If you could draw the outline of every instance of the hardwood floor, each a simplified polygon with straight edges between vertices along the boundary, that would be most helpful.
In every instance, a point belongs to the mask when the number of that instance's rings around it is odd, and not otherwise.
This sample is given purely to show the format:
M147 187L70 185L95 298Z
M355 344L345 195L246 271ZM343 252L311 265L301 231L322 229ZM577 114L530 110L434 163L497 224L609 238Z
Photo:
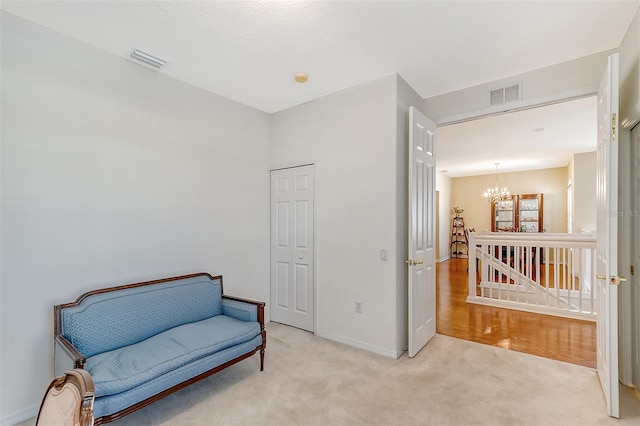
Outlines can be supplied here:
M466 298L468 294L467 259L461 258L454 258L438 264L436 269L437 293L437 333L535 355L589 367L596 368L596 322L584 321L507 309L503 309L467 303Z

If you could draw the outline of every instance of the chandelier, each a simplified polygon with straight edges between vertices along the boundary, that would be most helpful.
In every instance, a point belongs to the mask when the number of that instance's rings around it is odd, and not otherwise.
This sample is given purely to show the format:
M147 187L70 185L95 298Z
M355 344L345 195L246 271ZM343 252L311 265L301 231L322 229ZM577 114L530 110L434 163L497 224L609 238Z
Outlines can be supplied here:
M483 196L485 200L491 203L495 203L500 201L504 201L510 199L510 193L506 187L499 188L497 174L498 176L498 167L499 163L494 163L496 168L496 173L495 177L496 181L494 188L489 188L484 192Z

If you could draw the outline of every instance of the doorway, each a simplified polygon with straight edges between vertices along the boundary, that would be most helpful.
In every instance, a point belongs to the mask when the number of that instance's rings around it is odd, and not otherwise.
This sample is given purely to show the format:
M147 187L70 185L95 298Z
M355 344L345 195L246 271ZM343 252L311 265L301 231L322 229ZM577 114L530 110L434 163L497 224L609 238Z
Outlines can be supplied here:
M500 161L501 171L499 182L513 193L545 193L544 229L550 233L565 233L570 219L575 233L595 229L596 215L591 207L595 194L596 138L597 104L595 95L547 105L532 105L527 109L503 114L482 116L438 127L438 155L439 167L451 183L446 187L440 186L441 203L448 199L451 206L464 207L466 227L475 229L478 234L491 228L491 206L482 197L483 192L495 185L498 177L493 170L496 161ZM515 312L467 306L465 300L468 292L467 259L452 260L439 263L438 280L439 333L447 334L462 330L474 340L539 354L551 347L538 332L537 328L523 327L517 330L517 337L510 338L502 334L513 321L514 315L526 322L527 317ZM562 347L549 349L561 353L564 361L595 367L595 326L593 322L566 323L553 320L540 329L559 335L566 334L571 327L577 327L582 331L571 339L566 339ZM574 137L573 153L565 151L566 146L558 140L565 131ZM438 210L440 223L450 223L452 212ZM572 196L568 198L567 177L572 180ZM578 211L567 209L569 203L578 205ZM536 316L531 316L530 321L544 322ZM525 350L524 342L533 345ZM572 354L577 354L578 359L571 360ZM482 171L480 165L486 166L486 171ZM463 310L452 312L460 306Z

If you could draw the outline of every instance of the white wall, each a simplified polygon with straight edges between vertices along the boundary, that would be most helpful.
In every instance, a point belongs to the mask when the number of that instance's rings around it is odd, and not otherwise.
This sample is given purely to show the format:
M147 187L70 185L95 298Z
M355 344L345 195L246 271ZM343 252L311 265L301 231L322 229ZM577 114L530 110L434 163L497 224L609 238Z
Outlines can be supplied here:
M630 25L620 46L619 51L620 55L619 68L620 98L620 114L621 118L620 123L624 126L625 120L632 121L640 118L640 9L639 9Z
M269 232L268 115L167 77L161 74L2 12L2 155L1 350L0 423L7 424L33 416L52 374L52 305L73 300L86 290L107 286L201 271L224 275L225 293L268 301L269 290Z
M507 187L512 194L543 194L543 227L549 233L566 233L567 203L566 193L568 173L567 167L554 168L520 172L500 173L498 182L500 186ZM452 206L458 206L464 209L463 217L467 228L474 228L478 234L491 228L491 206L482 195L486 189L495 185L496 174L452 178Z
M396 329L397 265L405 259L398 256L406 249L399 247L396 234L399 226L397 203L397 172L396 93L397 79L395 75L334 94L272 115L271 166L275 167L310 161L315 163L316 241L316 296L317 316L316 333L320 336L389 356L396 356ZM380 261L380 249L388 249L388 261ZM355 313L354 301L362 301L362 313Z
M454 118L463 119L484 114L501 112L516 109L525 105L544 103L576 96L597 93L598 88L607 57L615 51L607 51L581 58L472 87L425 99L425 113L438 123ZM522 95L522 101L517 101L490 107L489 91L508 86L521 83Z
M596 211L593 207L594 200L596 199L596 178L597 154L595 151L586 153L574 154L573 159L572 186L573 186L573 228L574 232L590 232L596 230L596 220L597 216Z

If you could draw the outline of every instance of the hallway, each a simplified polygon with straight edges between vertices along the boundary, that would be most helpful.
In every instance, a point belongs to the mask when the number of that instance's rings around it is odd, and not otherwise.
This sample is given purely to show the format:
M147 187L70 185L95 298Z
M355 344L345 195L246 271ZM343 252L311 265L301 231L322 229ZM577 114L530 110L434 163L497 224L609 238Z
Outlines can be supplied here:
M467 259L461 258L453 258L436 265L437 317L437 333L458 338L584 366L596 369L596 322L577 320L508 309L497 308L467 303L466 298L468 294Z

